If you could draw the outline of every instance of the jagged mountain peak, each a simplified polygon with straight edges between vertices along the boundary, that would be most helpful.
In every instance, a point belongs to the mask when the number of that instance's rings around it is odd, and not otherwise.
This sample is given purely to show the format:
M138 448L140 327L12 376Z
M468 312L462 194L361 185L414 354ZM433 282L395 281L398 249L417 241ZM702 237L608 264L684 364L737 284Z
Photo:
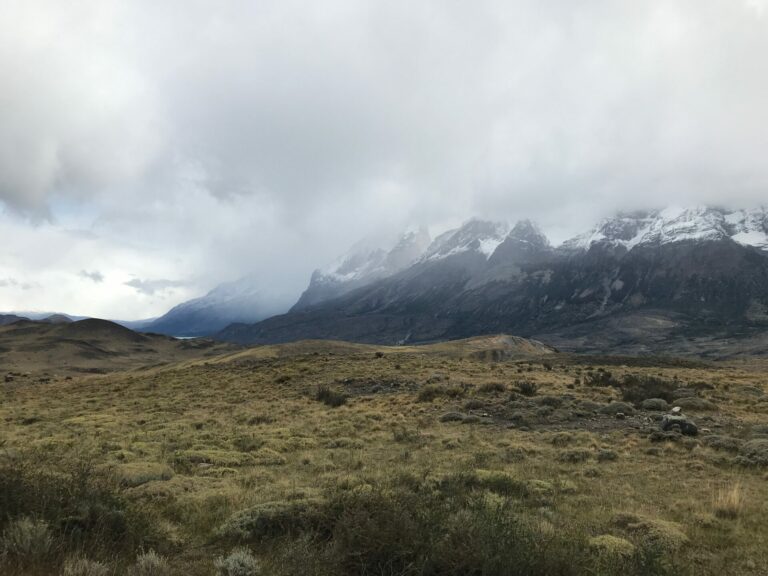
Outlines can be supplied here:
M724 240L729 238L743 245L748 245L763 249L768 249L768 214L764 208L731 211L726 209L701 205L689 207L672 206L659 210L647 212L626 213L603 219L591 230L565 242L561 247L566 250L588 250L594 246L605 246L630 250L637 246L660 245L682 242L700 242Z
M317 270L312 274L317 281L338 282L350 282L375 277L387 276L412 263L425 251L431 240L427 228L421 227L415 230L406 231L400 235L394 245L380 244L367 239L356 243L349 251L326 268Z
M547 247L551 245L547 237L535 222L527 219L523 219L518 221L511 230L507 237L521 242L525 242L536 246Z
M414 230L409 230L400 235L394 245L382 246L369 240L356 243L349 252L324 269L315 270L311 277L309 286L301 296L298 302L293 306L292 311L301 310L324 301L338 297L352 290L392 275L408 267L420 258L430 244L431 239L426 228L422 227Z
M423 258L426 261L440 260L461 253L471 251L479 252L489 258L506 237L509 231L509 225L505 222L494 222L474 218L467 221L458 228L447 231L437 237L428 248Z

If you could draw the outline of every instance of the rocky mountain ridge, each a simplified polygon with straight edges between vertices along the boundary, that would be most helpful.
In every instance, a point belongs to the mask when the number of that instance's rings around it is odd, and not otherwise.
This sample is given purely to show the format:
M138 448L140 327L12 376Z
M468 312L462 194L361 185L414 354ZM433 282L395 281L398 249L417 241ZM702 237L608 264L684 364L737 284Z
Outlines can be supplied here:
M590 326L603 331L606 318L621 319L630 329L616 332L624 341L635 340L640 346L660 324L646 321L650 316L663 319L663 331L668 337L654 339L654 343L701 334L740 334L762 330L768 319L768 223L765 209L737 210L697 207L688 209L676 208L628 215L622 214L600 221L593 229L554 248L533 223L523 220L510 229L504 224L471 220L458 229L440 235L411 266L342 295L254 324L235 324L222 331L217 337L242 343L280 342L301 338L333 338L379 343L420 342L502 332L537 337L545 335L567 347L569 343L561 337L569 329L583 343ZM618 343L602 338L606 349Z

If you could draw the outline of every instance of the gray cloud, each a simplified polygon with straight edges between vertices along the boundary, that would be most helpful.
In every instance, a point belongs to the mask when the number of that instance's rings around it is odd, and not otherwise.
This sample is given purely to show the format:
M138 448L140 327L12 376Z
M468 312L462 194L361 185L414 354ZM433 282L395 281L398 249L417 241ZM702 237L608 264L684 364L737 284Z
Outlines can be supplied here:
M140 291L129 278L195 277L188 289L200 294L218 282L258 271L269 289L298 295L313 267L329 261L362 236L422 223L440 226L473 216L505 218L531 217L562 238L612 211L678 203L756 204L765 198L768 169L763 157L768 131L767 15L761 0L654 0L633 3L551 0L481 0L470 3L396 0L305 2L286 0L264 2L172 0L162 3L90 0L67 6L54 0L12 1L0 23L0 76L3 80L0 132L0 201L32 227L44 222L68 229L72 246L90 246L69 269L98 269ZM1 264L12 274L28 260L52 269L38 244ZM87 242L88 235L102 239L100 251Z
M104 277L102 273L96 270L90 272L85 270L81 270L79 274L80 277L85 278L93 282L98 284L104 282Z
M161 293L172 289L185 286L185 282L162 279L145 280L141 279L134 279L124 283L125 285L133 288L139 293L152 296L157 293Z
M21 282L13 278L0 278L0 288L17 288L26 291L33 289L36 286L32 283L26 282Z

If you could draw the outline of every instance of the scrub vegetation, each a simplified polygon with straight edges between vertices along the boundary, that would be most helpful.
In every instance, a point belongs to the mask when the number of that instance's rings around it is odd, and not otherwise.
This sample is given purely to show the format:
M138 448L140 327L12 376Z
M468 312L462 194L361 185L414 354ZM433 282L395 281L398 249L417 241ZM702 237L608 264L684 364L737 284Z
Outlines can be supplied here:
M53 366L42 379L33 371L15 374L0 387L0 568L2 574L128 575L485 575L755 575L768 573L768 449L768 376L760 360L710 364L687 361L573 356L534 350L495 352L493 338L465 344L391 348L316 342L255 348L164 367L96 375L57 376ZM661 417L682 398L684 415L697 423L697 436L659 430Z

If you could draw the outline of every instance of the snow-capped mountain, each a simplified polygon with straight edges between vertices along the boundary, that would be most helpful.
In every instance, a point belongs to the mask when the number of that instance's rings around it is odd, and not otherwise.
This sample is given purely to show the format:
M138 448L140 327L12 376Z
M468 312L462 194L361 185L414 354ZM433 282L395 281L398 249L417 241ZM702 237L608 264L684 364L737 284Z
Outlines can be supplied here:
M365 242L358 243L347 253L327 268L314 270L308 287L291 310L297 311L337 297L381 279L388 277L408 267L421 257L430 242L429 234L425 228L403 233L393 246L385 248Z
M731 238L738 243L759 248L763 250L768 250L768 208L763 207L751 210L742 210L731 212L725 215L726 228Z
M624 214L602 220L591 230L564 243L563 248L567 250L587 250L594 246L630 249L643 245L659 245L681 242L714 241L729 238L743 245L764 249L768 249L768 214L764 208L732 211L723 209L700 206L691 208L670 207L659 211L626 215Z
M236 281L220 284L204 296L181 303L162 316L142 328L146 332L152 332L177 336L200 336L209 335L234 322L255 322L286 310L288 306L278 298L265 294L260 279L252 275Z
M542 261L552 255L552 247L547 237L537 225L529 220L521 220L515 224L504 240L500 243L491 256L490 260L491 264L501 264L505 263L518 264L535 261Z
M533 222L520 221L510 230L505 224L471 220L459 228L440 235L413 264L393 274L377 278L333 300L254 324L234 324L219 334L222 339L245 343L283 342L300 338L330 338L382 343L419 342L501 332L534 337L566 346L577 338L580 347L642 351L666 350L672 337L685 344L690 336L738 337L768 328L768 213L765 209L727 210L719 208L695 207L626 214L604 219L587 232L554 248Z
M438 236L427 249L422 258L423 261L433 261L442 259L465 252L477 252L489 259L499 245L503 242L509 231L509 225L505 222L494 222L472 219L456 229L450 230Z

